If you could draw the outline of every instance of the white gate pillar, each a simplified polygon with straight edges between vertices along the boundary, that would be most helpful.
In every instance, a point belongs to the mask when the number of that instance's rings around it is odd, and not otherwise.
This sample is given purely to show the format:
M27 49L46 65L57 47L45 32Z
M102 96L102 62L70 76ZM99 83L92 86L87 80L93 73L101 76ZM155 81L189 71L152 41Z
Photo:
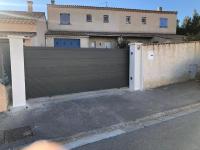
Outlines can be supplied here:
M129 57L130 57L129 62L129 90L131 91L142 90L143 86L141 85L143 84L142 81L142 43L130 43L129 46L130 46Z
M26 105L26 101L25 84L25 80L24 63L24 58L23 41L23 37L21 36L10 36L12 35L8 36L10 45L10 52L11 66L11 70L12 88L12 93L13 107L24 106Z

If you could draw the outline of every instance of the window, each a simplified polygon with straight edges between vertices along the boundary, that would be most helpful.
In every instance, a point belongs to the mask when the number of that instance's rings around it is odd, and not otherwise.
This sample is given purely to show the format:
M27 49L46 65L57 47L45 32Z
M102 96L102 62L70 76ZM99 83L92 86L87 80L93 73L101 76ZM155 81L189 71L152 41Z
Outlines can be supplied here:
M104 15L104 23L109 23L109 16L108 15Z
M168 26L168 18L160 18L160 28L167 28Z
M92 15L91 14L87 14L86 17L86 21L88 22L92 22Z
M143 24L147 24L147 17L142 17L142 21L141 19L142 23Z
M131 16L126 16L126 24L131 24Z
M70 14L65 13L61 13L60 16L60 24L63 25L69 25L70 23Z

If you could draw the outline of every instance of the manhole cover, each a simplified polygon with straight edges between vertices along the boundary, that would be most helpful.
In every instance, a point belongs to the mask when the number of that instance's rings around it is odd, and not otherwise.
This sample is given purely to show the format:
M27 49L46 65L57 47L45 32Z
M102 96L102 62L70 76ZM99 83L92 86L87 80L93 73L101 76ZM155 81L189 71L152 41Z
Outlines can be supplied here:
M9 130L5 130L4 133L4 143L9 143L14 142L18 140L24 139L28 137L32 137L33 136L33 132L30 126L24 126L26 127L22 127Z

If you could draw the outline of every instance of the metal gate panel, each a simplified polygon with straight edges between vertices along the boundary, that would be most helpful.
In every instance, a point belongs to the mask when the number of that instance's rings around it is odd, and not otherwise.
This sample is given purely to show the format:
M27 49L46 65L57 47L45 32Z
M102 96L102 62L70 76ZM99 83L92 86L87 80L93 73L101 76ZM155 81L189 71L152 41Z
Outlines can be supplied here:
M61 95L71 93L83 92L88 91L105 89L126 87L128 86L129 66L129 54L128 50L124 49L91 49L87 48L77 49L46 48L31 47L25 47L25 68L26 88L26 92L27 98L32 98L48 96Z

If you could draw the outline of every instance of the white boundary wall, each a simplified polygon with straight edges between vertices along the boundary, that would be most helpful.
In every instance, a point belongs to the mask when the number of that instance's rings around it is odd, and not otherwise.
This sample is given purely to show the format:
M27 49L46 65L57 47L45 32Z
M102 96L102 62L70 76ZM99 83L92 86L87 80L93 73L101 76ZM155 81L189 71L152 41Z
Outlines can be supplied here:
M200 72L200 41L198 42L179 43L175 44L164 44L144 45L143 44L142 49L143 77L143 85L144 89L153 88L174 83L186 81L192 79L194 79Z

